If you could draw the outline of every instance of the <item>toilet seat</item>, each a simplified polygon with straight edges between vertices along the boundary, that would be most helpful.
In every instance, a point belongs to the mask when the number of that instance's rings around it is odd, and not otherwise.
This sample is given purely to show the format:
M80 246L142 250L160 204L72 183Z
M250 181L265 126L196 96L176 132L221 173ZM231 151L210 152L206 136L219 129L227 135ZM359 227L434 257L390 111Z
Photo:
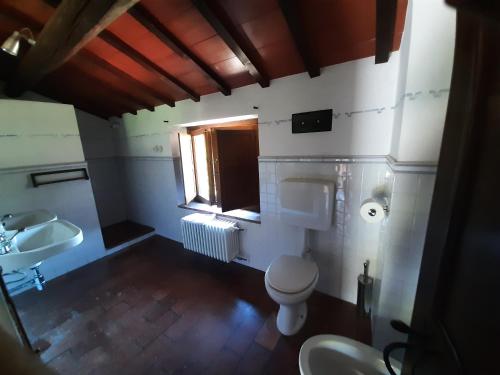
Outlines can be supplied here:
M318 273L319 272L316 263L297 256L283 255L273 261L267 270L265 276L266 280L271 287L279 292L292 294L301 292L307 289L316 281Z

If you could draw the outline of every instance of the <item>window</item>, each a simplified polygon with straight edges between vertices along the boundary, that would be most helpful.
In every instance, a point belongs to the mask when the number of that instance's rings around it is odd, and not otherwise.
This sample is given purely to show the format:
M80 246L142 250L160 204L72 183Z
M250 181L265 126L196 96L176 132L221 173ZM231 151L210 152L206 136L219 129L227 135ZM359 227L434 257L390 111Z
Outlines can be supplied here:
M186 204L193 202L219 207L222 212L243 209L259 213L258 144L258 136L257 119L188 128L187 133L179 134L179 141L180 147Z

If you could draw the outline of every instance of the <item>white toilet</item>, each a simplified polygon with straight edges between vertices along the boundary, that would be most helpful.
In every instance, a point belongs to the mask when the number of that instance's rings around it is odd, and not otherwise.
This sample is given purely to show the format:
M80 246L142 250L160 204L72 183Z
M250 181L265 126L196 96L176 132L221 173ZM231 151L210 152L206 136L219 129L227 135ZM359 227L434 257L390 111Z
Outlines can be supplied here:
M307 308L306 301L313 291L319 278L319 271L317 265L312 259L311 253L307 245L308 231L312 229L319 230L327 230L331 227L333 214L334 188L334 182L329 180L307 178L290 178L280 182L280 216L282 221L304 229L304 245L302 249L302 256L282 255L275 259L268 268L265 275L265 286L270 297L280 305L277 320L277 328L283 335L292 335L298 332L304 324L307 316Z

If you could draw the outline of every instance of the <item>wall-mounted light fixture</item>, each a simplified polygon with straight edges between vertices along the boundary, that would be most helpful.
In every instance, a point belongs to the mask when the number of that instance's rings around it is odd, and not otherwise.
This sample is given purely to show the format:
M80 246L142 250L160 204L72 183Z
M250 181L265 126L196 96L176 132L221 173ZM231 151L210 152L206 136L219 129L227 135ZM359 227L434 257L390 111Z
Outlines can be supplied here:
M1 46L1 49L5 52L13 56L17 56L19 52L20 44L21 40L25 40L32 46L36 44L33 34L29 28L24 28L18 31L15 31L5 40Z

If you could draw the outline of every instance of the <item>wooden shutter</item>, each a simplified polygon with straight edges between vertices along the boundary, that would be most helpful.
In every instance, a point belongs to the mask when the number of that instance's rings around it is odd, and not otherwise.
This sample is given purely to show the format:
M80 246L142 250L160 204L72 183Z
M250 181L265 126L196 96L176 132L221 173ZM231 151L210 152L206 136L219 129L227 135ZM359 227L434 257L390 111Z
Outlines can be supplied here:
M259 151L258 144L258 135L256 130L243 129L239 130L231 129L232 130L213 128L213 150L215 157L215 177L218 200L218 203L223 212L253 206L259 207L259 191L258 158Z

